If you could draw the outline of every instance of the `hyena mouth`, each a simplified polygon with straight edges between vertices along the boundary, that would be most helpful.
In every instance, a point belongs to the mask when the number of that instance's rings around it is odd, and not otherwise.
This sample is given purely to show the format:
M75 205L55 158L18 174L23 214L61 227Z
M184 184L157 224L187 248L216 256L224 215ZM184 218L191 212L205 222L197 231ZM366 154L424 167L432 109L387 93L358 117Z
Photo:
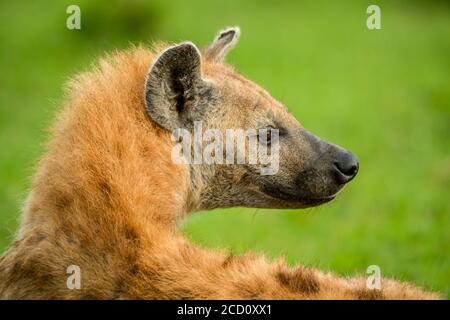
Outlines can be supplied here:
M335 199L338 193L329 196L319 197L307 197L300 195L281 190L280 188L272 186L266 186L261 187L261 191L265 194L271 197L279 200L283 200L289 202L293 202L300 203L307 206L317 206L331 201Z

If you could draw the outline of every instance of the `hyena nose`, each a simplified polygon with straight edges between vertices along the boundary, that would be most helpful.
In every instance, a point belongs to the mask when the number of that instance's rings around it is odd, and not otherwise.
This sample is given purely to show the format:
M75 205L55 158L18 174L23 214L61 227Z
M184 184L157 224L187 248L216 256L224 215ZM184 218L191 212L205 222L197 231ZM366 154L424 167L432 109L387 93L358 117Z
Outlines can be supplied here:
M351 153L347 151L342 150L342 151L338 153L334 162L334 168L337 174L338 180L342 183L347 183L355 177L357 173L359 168L359 164L357 158Z

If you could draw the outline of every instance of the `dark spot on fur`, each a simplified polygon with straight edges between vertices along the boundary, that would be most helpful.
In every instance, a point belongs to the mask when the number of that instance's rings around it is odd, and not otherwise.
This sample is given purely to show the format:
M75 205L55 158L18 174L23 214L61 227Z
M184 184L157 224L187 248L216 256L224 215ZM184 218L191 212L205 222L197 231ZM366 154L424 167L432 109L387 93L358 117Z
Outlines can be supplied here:
M20 260L16 260L13 265L12 268L12 269L14 272L15 273L20 273L18 272L22 269L23 263L24 262Z
M90 292L86 292L86 290L81 297L80 300L99 300L99 296L94 293Z
M37 233L30 236L26 238L26 245L34 246L39 244L41 242L47 238L45 234L38 232Z
M222 263L222 267L226 268L231 265L234 259L234 255L233 254L229 254L224 260Z
M36 235L36 242L38 243L46 239L47 238L46 235L42 234L40 234L40 233Z
M195 296L191 290L182 288L177 288L173 290L174 297L175 299L186 300L191 300L195 298Z
M236 284L238 293L239 291L239 296L246 298L244 299L252 300L256 300L261 299L261 297L264 291L264 287L261 283L261 285L257 284L255 286L254 282L251 286L247 286L244 284Z
M135 228L131 226L127 225L124 229L124 236L127 240L131 241L136 242L139 240L139 234Z
M55 204L55 205L59 210L63 211L69 208L72 204L72 197L69 196L69 195L62 193L54 198Z
M111 208L112 207L114 206L113 201L114 201L113 188L109 180L105 178L98 178L101 179L97 182L96 187L100 192L100 193L103 197L104 201L104 204Z
M119 279L116 284L115 288L112 293L111 299L114 300L120 299L123 295L125 292L124 283L123 279Z
M375 289L370 289L362 288L364 289L360 289L356 290L355 295L356 293L356 298L362 300L379 300L383 299L383 294L381 290Z
M105 180L99 183L99 188L103 195L108 196L111 194L112 190L112 189L109 183Z
M133 264L130 268L129 270L129 274L132 276L136 276L138 274L139 270L139 266L137 264Z
M319 292L320 288L320 285L316 277L311 270L306 269L301 267L294 270L279 271L276 276L279 282L284 286L295 292L307 293L310 294Z

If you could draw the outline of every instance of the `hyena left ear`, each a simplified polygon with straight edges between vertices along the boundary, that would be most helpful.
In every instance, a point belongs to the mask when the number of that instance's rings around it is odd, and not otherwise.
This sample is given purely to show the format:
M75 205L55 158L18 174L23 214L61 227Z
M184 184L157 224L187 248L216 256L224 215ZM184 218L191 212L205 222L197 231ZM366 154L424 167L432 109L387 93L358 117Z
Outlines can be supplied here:
M156 59L147 76L145 87L145 99L147 110L151 118L162 127L171 131L178 128L183 128L190 127L194 121L199 120L208 108L207 105L211 103L212 91L212 86L201 78L201 54L195 45L189 41L181 44L170 47L161 53Z
M213 42L209 45L203 49L203 54L205 58L211 61L218 62L222 62L229 51L235 46L239 39L240 31L239 27L231 27L233 28L228 28L220 32Z

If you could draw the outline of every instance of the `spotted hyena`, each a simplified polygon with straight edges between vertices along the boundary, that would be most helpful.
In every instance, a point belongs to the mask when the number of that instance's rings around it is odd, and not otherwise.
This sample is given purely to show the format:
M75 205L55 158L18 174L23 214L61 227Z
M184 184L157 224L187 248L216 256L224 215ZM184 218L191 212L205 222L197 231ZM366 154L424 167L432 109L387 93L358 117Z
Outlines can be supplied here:
M94 70L78 75L68 84L66 103L57 120L45 155L41 161L23 212L21 225L15 241L0 261L0 298L147 299L349 299L385 298L389 299L434 298L438 296L404 283L383 279L381 290L367 290L365 278L342 278L303 266L288 267L282 259L270 263L262 256L250 254L235 256L224 252L204 250L188 242L177 229L177 221L195 211L238 206L261 208L302 208L319 205L334 199L343 186L354 178L358 171L358 161L350 152L320 139L302 127L283 104L274 99L264 90L239 74L223 61L228 51L237 43L240 29L230 28L220 33L212 43L201 51L190 41L172 46L156 45L151 49L136 47L101 60ZM203 131L212 130L223 134L228 128L256 133L255 141L264 146L276 146L277 169L269 174L261 174L265 163L246 161L239 163L175 163L172 152L179 142L172 134L181 128L192 134L196 123L201 123ZM70 278L79 276L72 284ZM239 148L251 148L245 144Z

